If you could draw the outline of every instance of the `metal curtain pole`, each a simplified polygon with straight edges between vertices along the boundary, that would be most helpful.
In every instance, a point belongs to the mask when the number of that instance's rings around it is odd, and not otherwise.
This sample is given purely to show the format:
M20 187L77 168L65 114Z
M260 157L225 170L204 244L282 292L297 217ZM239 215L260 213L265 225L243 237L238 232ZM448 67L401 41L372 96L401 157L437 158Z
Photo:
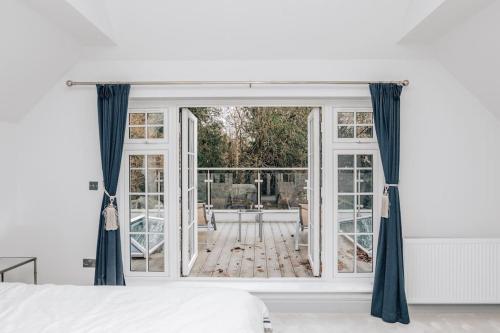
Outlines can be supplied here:
M250 89L253 85L361 85L375 83L392 83L407 86L409 85L409 80L393 81L306 81L230 81L77 81L67 80L65 84L69 87L76 86L93 86L97 84L124 84L148 86L162 85L165 86L179 86L212 85L248 85Z

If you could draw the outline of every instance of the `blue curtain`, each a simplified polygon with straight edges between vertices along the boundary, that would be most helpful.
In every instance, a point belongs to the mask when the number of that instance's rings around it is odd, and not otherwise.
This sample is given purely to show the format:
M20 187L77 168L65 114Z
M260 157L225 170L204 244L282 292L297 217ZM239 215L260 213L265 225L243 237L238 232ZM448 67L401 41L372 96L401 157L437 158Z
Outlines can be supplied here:
M105 190L112 196L116 195L117 186L118 182L126 127L128 104L128 98L130 89L130 85L97 85L97 89L98 119L102 170ZM125 285L120 240L120 230L106 231L104 218L102 212L109 203L109 198L107 194L104 194L101 206L96 255L96 265L94 283L96 285Z
M402 234L399 192L397 185L399 181L400 147L400 98L402 87L395 84L378 84L370 84L374 121L383 168L389 199L389 213L388 218L381 218L378 241L374 283L371 310L372 315L381 318L387 322L409 324L409 316L405 293L404 276Z

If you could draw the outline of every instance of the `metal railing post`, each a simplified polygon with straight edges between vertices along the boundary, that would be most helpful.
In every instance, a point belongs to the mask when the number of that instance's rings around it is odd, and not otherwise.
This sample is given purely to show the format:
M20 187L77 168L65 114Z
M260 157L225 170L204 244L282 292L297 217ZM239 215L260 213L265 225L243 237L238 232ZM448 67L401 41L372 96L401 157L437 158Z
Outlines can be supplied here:
M262 181L261 176L261 170L259 169L257 169L257 180L254 181L257 183L257 209L261 210L263 207L261 203L261 185Z
M212 209L211 200L211 184L213 181L210 177L210 170L208 169L206 169L207 173L206 176L205 183L207 183L207 207L209 211Z

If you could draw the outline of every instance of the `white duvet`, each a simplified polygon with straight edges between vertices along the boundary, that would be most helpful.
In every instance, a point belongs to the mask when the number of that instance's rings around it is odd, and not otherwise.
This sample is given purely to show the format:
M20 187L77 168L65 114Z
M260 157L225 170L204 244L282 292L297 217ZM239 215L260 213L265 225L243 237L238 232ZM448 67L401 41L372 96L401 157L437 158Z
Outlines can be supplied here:
M73 332L95 333L100 332L164 332L189 333L193 332L242 333L264 333L263 318L266 314L266 308L262 301L246 292L232 289L157 286L151 287L113 287L34 285L11 283L0 283L0 333L41 332L47 333L58 332L68 333Z

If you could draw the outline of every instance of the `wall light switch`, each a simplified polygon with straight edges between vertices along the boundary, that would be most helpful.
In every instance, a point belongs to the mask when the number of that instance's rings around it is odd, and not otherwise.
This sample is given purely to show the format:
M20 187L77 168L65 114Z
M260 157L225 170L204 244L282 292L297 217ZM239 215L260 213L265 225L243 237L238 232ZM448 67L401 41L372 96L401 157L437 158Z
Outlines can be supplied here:
M89 190L93 191L97 191L98 189L98 182L96 181L89 181Z
M90 268L95 267L96 261L95 259L84 258L83 261L83 267L86 268Z

